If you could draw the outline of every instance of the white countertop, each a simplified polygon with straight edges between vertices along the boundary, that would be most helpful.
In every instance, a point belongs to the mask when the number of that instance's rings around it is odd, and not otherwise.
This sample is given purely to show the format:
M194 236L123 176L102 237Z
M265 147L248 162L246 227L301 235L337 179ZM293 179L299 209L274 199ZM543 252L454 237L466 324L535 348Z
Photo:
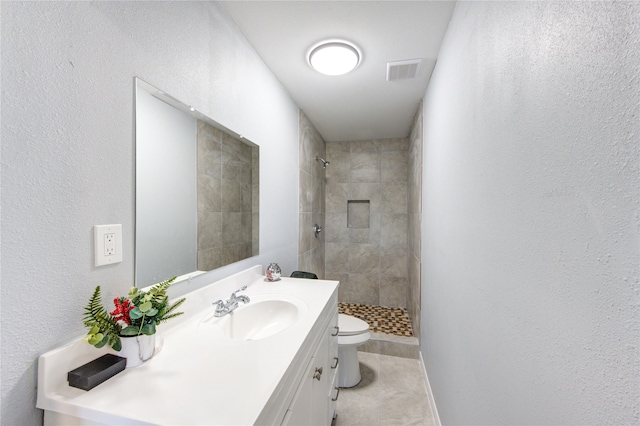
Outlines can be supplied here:
M296 373L292 365L301 349L311 344L307 339L328 302L337 290L338 282L332 281L284 278L277 282L267 282L251 268L252 279L244 293L256 301L281 295L302 300L306 306L294 325L269 338L251 341L243 341L207 336L199 326L205 318L211 318L214 309L210 302L228 298L237 281L247 283L244 276L226 279L185 295L184 315L160 327L156 353L152 359L138 367L127 369L89 391L69 387L66 378L67 372L107 352L97 350L81 340L57 349L41 356L39 362L38 395L37 407L108 424L223 425L248 425L264 419L261 414L275 396L283 390L282 381Z

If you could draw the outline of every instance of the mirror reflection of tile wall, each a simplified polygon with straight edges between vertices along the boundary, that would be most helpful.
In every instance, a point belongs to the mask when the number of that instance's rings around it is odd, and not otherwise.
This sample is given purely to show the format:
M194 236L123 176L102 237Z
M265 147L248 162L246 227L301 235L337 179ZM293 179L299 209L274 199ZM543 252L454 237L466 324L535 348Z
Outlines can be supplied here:
M258 254L258 168L258 148L246 144L240 140L198 119L197 132L197 163L198 245L198 270L211 270Z

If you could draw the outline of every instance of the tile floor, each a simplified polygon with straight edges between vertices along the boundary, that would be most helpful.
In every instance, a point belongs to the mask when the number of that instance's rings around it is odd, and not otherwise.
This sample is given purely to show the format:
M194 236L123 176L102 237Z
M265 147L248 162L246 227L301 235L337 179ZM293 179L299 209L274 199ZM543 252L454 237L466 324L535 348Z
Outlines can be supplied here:
M338 306L339 313L350 315L363 320L368 323L372 333L383 333L389 335L408 337L413 337L413 332L410 320L406 309L397 307L370 306L372 305L339 303Z
M337 416L334 422L335 426L350 426L354 425L379 426L421 425L430 426L436 424L429 404L425 379L420 360L376 353L358 351L362 380L355 388L341 388L337 405Z

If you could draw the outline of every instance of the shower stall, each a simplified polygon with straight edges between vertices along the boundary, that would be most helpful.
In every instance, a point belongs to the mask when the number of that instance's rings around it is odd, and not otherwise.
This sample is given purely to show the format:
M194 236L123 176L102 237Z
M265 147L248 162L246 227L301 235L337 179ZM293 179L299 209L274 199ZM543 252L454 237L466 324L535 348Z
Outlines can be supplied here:
M419 336L420 300L420 232L419 228L422 136L420 106L409 138L336 142L325 142L302 112L300 116L300 176L299 269L314 272L321 278L340 281L339 298L341 311L361 312L363 319L371 321L379 332L407 336L407 330ZM321 227L322 232L314 233L314 225Z

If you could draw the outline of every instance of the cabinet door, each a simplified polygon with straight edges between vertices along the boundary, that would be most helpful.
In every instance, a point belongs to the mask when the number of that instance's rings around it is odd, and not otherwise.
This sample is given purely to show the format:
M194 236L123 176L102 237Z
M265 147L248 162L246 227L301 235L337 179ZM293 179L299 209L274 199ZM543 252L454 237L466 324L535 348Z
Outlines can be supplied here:
M310 412L312 404L312 385L314 368L314 357L307 367L304 377L282 422L281 425L286 426L305 426L310 424Z
M331 318L325 325L317 347L305 371L304 377L298 388L281 424L285 426L329 426L334 416L335 410L335 399L338 391L333 387L337 386L338 352L337 308L331 315Z
M328 359L329 347L329 335L323 337L313 362L314 368L314 373L312 387L312 401L310 425L327 426L332 422L327 415L329 402L328 397L331 384L332 372L331 366Z

